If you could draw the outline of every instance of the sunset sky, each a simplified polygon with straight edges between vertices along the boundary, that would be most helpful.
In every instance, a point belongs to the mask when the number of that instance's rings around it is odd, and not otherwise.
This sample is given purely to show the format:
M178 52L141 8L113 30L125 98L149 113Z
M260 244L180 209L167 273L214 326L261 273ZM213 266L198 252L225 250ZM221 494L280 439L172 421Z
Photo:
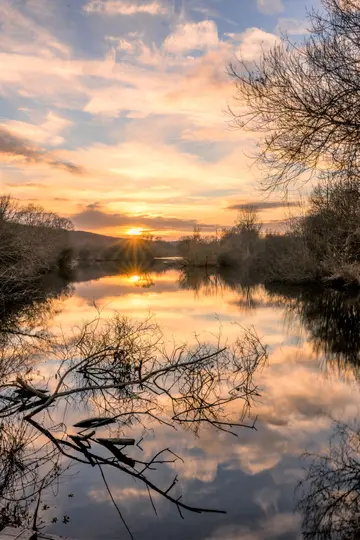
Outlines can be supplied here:
M257 59L261 50L274 44L285 30L296 40L306 31L306 5L317 3L301 0L0 0L0 183L2 192L28 202L37 203L72 219L76 228L104 234L123 235L131 229L144 228L164 237L173 239L190 232L197 222L207 234L233 222L239 206L249 201L260 203L262 220L272 227L289 212L282 206L280 193L267 198L257 189L260 173L251 158L256 142L255 137L231 128L226 110L234 94L234 87L226 72L227 64L240 56L249 62Z

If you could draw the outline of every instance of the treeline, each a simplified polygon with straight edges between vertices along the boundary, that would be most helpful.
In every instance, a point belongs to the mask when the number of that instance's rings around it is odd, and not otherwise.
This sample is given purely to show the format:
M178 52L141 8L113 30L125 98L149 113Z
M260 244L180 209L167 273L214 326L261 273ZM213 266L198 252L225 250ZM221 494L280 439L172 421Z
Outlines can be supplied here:
M45 211L42 207L34 205L21 205L9 196L1 196L0 201L0 289L2 293L10 289L20 290L24 284L27 284L37 276L55 270L62 272L66 271L71 262L72 255L68 236L73 227L71 221L52 212Z
M145 264L157 257L169 257L178 255L176 243L167 242L155 237L150 233L144 232L142 235L125 238L116 238L97 235L76 231L71 236L75 259L81 263L100 262L119 262L123 263L132 262L135 264ZM80 235L79 239L76 235Z
M85 243L74 250L74 257L79 263L106 262L112 262L135 261L144 262L153 258L151 242L142 238L136 239L130 238L127 240L120 239L109 245L100 242L96 244L92 243Z
M360 285L360 185L358 179L348 174L327 174L313 190L303 215L288 220L283 234L265 233L256 213L256 209L250 206L241 211L234 226L225 230L217 237L204 237L198 228L192 236L185 237L180 241L179 249L187 266L239 266L250 275L264 282L281 282L296 283L322 281L332 281L341 284L355 283Z

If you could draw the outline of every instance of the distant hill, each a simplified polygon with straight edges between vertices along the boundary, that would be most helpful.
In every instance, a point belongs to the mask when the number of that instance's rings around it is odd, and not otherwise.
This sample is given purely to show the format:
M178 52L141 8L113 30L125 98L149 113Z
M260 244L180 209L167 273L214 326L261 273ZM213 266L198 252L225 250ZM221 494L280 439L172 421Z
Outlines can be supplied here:
M82 248L83 246L98 248L106 248L111 246L115 244L121 244L125 242L125 239L118 237L109 236L88 232L79 230L69 231L69 239L72 246L76 249Z
M92 250L100 250L108 248L115 245L122 245L127 242L128 239L120 237L116 237L83 231L76 230L69 232L69 239L72 247L77 251L86 247ZM178 241L169 241L159 240L153 242L152 247L153 245L152 252L155 257L169 257L178 255Z

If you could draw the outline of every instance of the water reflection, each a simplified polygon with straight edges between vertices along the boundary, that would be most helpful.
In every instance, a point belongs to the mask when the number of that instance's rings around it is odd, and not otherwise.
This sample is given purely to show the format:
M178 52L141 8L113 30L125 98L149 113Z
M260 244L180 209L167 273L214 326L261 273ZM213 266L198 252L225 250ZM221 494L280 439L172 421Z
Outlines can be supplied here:
M353 540L360 539L360 428L357 422L350 424L336 423L330 440L328 453L317 455L308 455L306 461L310 461L305 480L299 485L300 499L298 506L303 516L302 525L303 538L307 540L316 539L328 539Z
M0 471L0 497L2 502L0 505L0 530L9 525L16 526L20 526L27 522L29 515L29 503L22 504L16 496L19 478L25 471L25 467L23 461L23 453L22 449L27 443L29 438L22 427L8 422L6 423L2 422L2 435L0 439L0 456L1 460Z
M73 289L67 280L54 275L32 283L30 288L24 294L3 298L1 305L0 328L0 386L2 387L20 376L30 381L34 378L39 379L38 367L46 350L47 336L52 320L59 312L59 304L72 295ZM22 417L15 419L4 415L1 419L0 430L0 530L8 525L20 527L30 524L32 514L44 490L55 482L63 471L55 454L50 452L38 452L43 445L40 434L24 422ZM16 398L21 401L23 395L19 391Z
M146 276L159 276L168 270L170 262L166 259L162 260L144 261L135 263L130 261L120 262L122 261L112 262L101 262L89 264L80 263L73 272L72 278L72 282L88 282L111 276L126 276L130 279L137 276L141 279ZM137 280L133 279L134 285Z
M146 273L145 273L138 275L139 274L132 275L128 278L130 282L135 284L138 287L145 288L149 288L155 285L155 281L150 274Z
M266 288L270 295L285 306L285 316L289 324L293 324L294 320L299 322L309 334L310 339L316 352L324 355L327 362L341 370L346 370L350 365L357 370L360 366L360 294L357 290L346 291L323 287L319 288L310 287L283 287L275 286Z
M10 336L26 337L37 329L43 331L51 322L51 321L61 309L60 304L67 298L72 296L74 289L70 282L56 275L50 275L45 277L37 283L32 283L32 288L25 291L25 293L14 298L12 297L8 298L4 297L0 303L0 339L2 346Z
M240 270L228 268L219 269L215 271L210 269L193 267L188 267L181 270L179 277L180 286L186 289L190 289L197 293L218 295L222 293L225 289L235 291L249 290L259 284L243 275Z
M73 462L98 468L110 497L131 538L133 537L113 496L104 471L122 472L146 487L151 504L156 512L154 497L161 497L175 506L182 518L184 511L197 513L225 513L221 510L188 503L178 488L178 475L171 472L172 465L182 459L168 446L149 453L142 449L146 447L147 431L157 425L173 427L184 426L198 434L204 424L225 433L233 433L237 428L254 427L253 421L247 422L248 411L257 389L253 382L253 375L266 356L266 351L253 331L243 331L243 337L225 347L220 340L214 345L196 341L194 346L176 345L169 351L158 326L150 319L142 323L135 323L117 315L111 320L103 321L98 318L73 332L70 337L48 334L41 337L41 349L46 349L46 364L36 372L29 368L39 355L39 348L33 338L27 347L18 346L17 354L25 361L2 376L0 388L0 417L3 422L3 442L9 443L3 450L3 467L0 483L3 487L3 500L32 502L60 476L64 457ZM156 479L155 471L163 466L167 466L167 476L173 474L164 484ZM4 425L9 422L16 427L16 435L25 430L20 442ZM9 348L4 347L2 357L3 363L10 364ZM227 406L235 403L236 414L231 414ZM49 365L53 367L45 378L44 368ZM112 429L107 433L101 432L102 428L110 425ZM86 419L76 420L76 416L86 414ZM37 530L35 509L33 529ZM27 436L28 428L34 428Z
M181 343L196 336L212 340L222 326L232 342L241 327L254 326L262 341L270 346L271 354L268 365L254 374L254 384L261 389L261 398L257 397L253 412L258 415L257 431L243 430L238 440L225 433L204 428L197 438L190 430L176 432L168 425L147 426L143 455L138 448L120 450L127 456L149 462L158 451L169 446L185 460L177 463L176 470L182 483L177 484L191 505L227 509L227 516L200 516L191 513L179 527L174 511L156 497L154 502L161 519L156 518L145 486L134 484L132 478L122 478L121 483L113 474L108 477L109 486L122 513L137 538L168 538L170 529L175 539L192 538L235 540L242 538L254 540L277 539L295 540L301 533L301 516L294 512L294 490L303 473L302 453L307 449L318 455L324 453L331 428L330 416L350 421L359 409L360 397L355 368L348 377L339 377L336 371L324 373L323 365L339 367L342 374L357 366L359 353L357 327L359 302L357 294L324 289L263 286L236 272L183 271L165 266L133 266L120 269L117 264L89 268L77 268L71 294L52 301L57 310L50 317L65 336L69 336L72 328L94 317L94 302L104 318L112 319L115 310L134 319L142 320L154 312L168 343ZM79 465L81 474L71 481L68 491L75 493L70 506L66 495L59 495L58 506L71 515L71 522L65 530L61 523L52 524L51 532L77 538L113 540L123 533L114 513L97 467L84 469ZM170 463L150 473L161 486L170 486L175 470ZM41 369L53 393L58 364L54 361L41 364ZM77 436L73 423L85 418L83 408L68 409L67 432ZM102 412L95 407L104 406L100 396L88 396L81 404L88 407L88 417ZM119 435L141 440L143 427L132 425L130 431ZM52 419L54 424L64 422L62 406ZM229 402L225 413L236 416L240 412ZM33 384L44 389L44 382L35 377ZM84 373L77 373L77 382L84 381ZM105 436L118 437L119 433L104 432Z
M253 282L239 272L232 270L223 270L215 272L208 272L203 269L191 269L180 273L179 280L181 288L193 290L197 297L210 295L217 296L223 295L225 291L231 291L237 294L233 302L239 309L254 310L264 304L268 307L284 307L283 316L290 332L292 326L299 325L307 332L317 354L325 356L325 360L340 370L346 370L349 364L357 369L360 365L360 293L357 289L341 290L323 286L290 286L275 284L267 284L263 286Z

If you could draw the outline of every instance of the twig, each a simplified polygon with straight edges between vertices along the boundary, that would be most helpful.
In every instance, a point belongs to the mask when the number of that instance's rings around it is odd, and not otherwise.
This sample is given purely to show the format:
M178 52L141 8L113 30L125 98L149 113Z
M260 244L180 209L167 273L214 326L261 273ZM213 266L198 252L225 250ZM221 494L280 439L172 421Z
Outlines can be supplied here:
M43 487L46 479L46 477L42 480L39 491L37 503L34 514L32 530L36 532L38 531L37 522L39 508L41 500L42 492Z
M97 465L98 465L105 485L112 502L116 510L124 525L128 532L131 539L134 540L134 537L123 516L116 502L113 497L113 496L109 487L105 476L101 466L99 462L97 460Z

